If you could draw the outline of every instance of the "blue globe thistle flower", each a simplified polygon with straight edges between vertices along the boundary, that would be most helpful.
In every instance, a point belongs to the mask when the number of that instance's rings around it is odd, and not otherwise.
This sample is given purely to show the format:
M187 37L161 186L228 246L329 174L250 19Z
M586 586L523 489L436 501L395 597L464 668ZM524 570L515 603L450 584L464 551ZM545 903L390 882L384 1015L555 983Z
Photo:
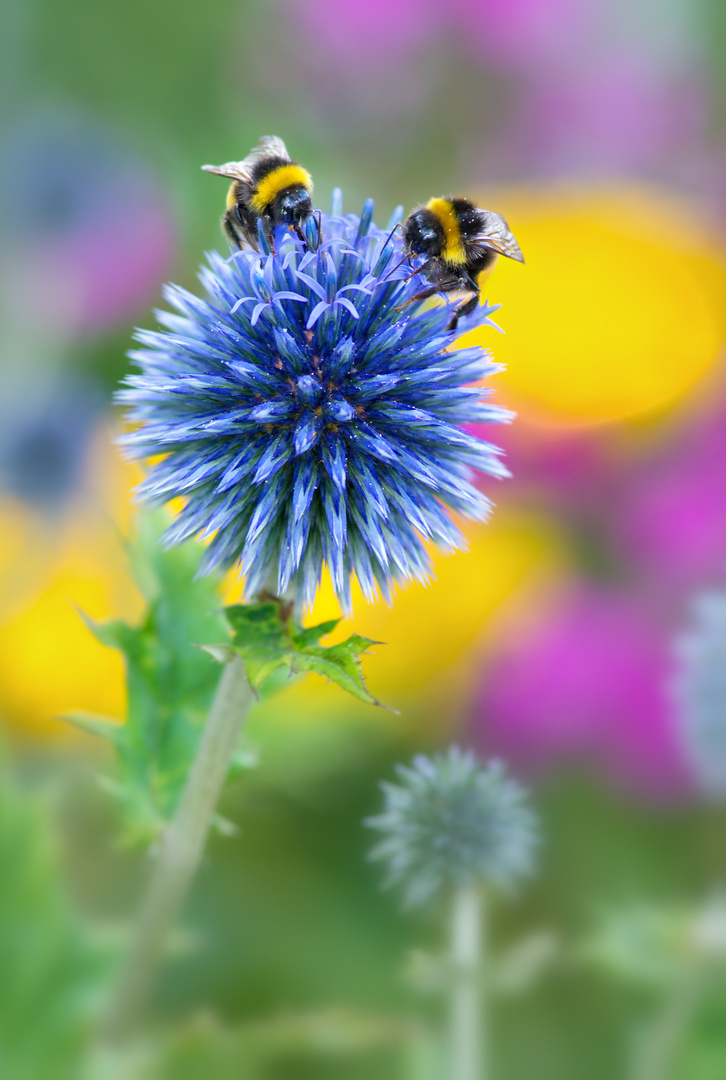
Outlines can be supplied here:
M366 202L361 217L343 214L337 193L332 215L321 215L319 243L317 222L308 220L306 242L280 230L272 252L260 231L260 252L237 251L227 260L213 252L200 275L209 297L205 301L174 285L164 293L179 314L157 313L164 332L137 332L144 349L130 354L142 371L128 378L118 399L131 407L127 417L137 427L121 441L136 458L162 455L138 490L141 497L162 502L182 495L187 503L165 536L169 544L197 535L209 541L200 569L202 573L240 563L250 597L274 574L279 595L292 586L300 606L311 606L326 563L343 609L351 609L350 579L354 573L369 600L380 591L390 600L394 582L425 581L431 568L424 540L449 550L466 546L445 507L472 519L486 519L491 503L471 482L475 471L498 477L508 476L497 448L467 432L462 424L509 421L511 413L486 401L490 391L472 384L500 369L480 347L452 349L455 335L447 330L451 306L404 306L427 282L403 263L401 241L372 224L373 203ZM483 305L467 320L466 329L489 323L493 307Z
M401 784L382 783L384 812L366 820L366 824L384 834L369 857L388 863L387 885L403 885L407 906L425 903L445 888L481 883L510 888L532 871L538 838L537 819L527 803L526 789L508 777L504 766L498 760L482 766L472 753L453 747L444 754L415 757L411 765L395 768Z
M679 665L675 686L680 739L700 789L707 797L722 801L726 799L726 593L713 591L697 597L694 604L694 626L677 641Z

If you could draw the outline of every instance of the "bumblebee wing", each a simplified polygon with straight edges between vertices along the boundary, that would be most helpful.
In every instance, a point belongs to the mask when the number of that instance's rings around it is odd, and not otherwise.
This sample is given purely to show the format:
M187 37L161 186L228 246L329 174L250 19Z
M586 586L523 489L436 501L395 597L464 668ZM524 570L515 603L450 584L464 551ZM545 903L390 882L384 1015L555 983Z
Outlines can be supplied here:
M247 184L251 184L251 170L248 164L248 158L238 162L229 162L219 166L211 165L204 165L201 167L204 171L225 177L231 180L238 180Z
M282 139L274 135L266 135L261 137L257 145L253 149L245 160L248 161L251 159L258 160L263 157L272 156L284 158L289 160L289 155L286 146Z
M482 231L470 239L473 248L493 250L504 256L523 263L524 257L520 248L505 219L496 212L482 210Z
M251 173L255 165L261 161L272 158L281 158L286 161L290 161L289 154L283 141L277 136L268 135L261 138L258 143L243 160L239 164Z
M272 157L278 157L289 161L289 155L283 140L273 135L266 135L261 138L258 143L245 158L237 162L230 162L220 166L206 165L202 166L202 170L235 180L239 180L248 184L252 184L252 170L259 161Z

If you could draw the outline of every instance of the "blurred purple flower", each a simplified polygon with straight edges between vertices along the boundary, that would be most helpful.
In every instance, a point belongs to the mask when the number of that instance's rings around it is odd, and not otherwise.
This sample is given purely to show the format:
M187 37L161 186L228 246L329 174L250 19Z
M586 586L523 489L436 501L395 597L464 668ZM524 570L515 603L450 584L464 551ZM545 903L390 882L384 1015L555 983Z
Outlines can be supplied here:
M124 150L118 137L81 118L63 113L34 113L16 120L14 127L3 136L0 160L0 231L3 264L20 266L20 277L34 279L33 293L40 291L48 298L54 325L68 335L99 333L135 314L152 299L171 262L174 248L173 226L167 200L145 166ZM41 304L40 319L47 304Z
M108 215L102 220L92 220L51 246L46 253L46 266L53 266L58 275L68 274L74 279L75 329L80 333L99 333L143 310L153 298L170 265L174 246L173 226L168 208L160 198L151 194L143 200L120 208L121 216L118 220Z
M668 635L635 599L605 588L583 584L560 596L555 608L546 612L537 624L502 645L488 663L476 707L474 724L477 741L490 753L501 755L518 767L536 774L558 762L587 760L614 781L642 795L670 798L682 796L688 788L686 766L672 727L671 709L666 689L671 663Z
M666 449L644 466L630 471L625 481L618 517L619 542L626 557L639 565L639 571L657 585L668 580L670 588L689 590L714 579L726 560L726 407L722 405L718 412L706 419L696 415L691 425L680 437L669 440Z
M526 97L518 123L512 134L513 140L521 142L530 162L543 172L552 174L574 170L613 173L649 171L685 146L693 144L704 115L703 97L697 80L666 80L662 73L644 63L642 57L626 52L614 51L596 59L583 70L579 65L573 70L551 71Z
M494 66L520 66L527 72L532 65L545 63L554 68L563 54L571 53L582 40L593 21L598 5L580 0L454 0L461 24L466 29L465 42L487 58L488 62Z
M505 430L498 440L502 445L513 475L512 488L516 497L523 497L530 501L544 499L548 508L552 509L552 500L557 499L562 509L571 509L580 512L589 499L600 508L605 490L618 481L618 464L612 451L610 434L598 428L570 431L565 430L528 427L525 422ZM484 427L473 425L471 430L485 440L489 434Z
M360 60L378 66L416 50L432 36L444 14L436 0L349 0L344 5L337 0L310 0L303 8L304 22L308 36L319 52L327 57L327 61L347 67Z
M435 39L445 12L435 0L352 0L343 5L335 0L311 0L303 5L291 0L286 0L290 17L295 25L294 38L297 43L290 61L296 83L305 85L306 95L314 97L316 114L325 116L325 125L337 124L347 131L351 124L364 125L374 124L380 140L382 125L395 126L397 139L402 115L410 118L425 109L434 69L433 64L418 62L427 44Z

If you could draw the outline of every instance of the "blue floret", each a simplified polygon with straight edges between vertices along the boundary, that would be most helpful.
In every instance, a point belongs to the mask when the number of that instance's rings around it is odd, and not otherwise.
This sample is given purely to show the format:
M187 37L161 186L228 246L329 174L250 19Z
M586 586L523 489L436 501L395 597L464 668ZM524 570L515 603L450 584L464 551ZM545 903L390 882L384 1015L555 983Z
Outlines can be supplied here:
M121 439L132 458L160 457L138 489L140 497L162 503L182 495L186 504L165 536L173 544L196 535L209 540L201 565L202 573L240 563L250 597L273 575L280 595L292 586L302 606L311 606L326 563L343 609L351 608L350 580L355 575L368 599L380 592L390 600L393 584L427 579L431 567L425 540L449 550L464 546L464 539L444 508L478 521L487 518L491 503L472 483L474 472L506 477L499 449L469 433L462 424L509 421L511 413L487 401L491 391L472 385L500 369L480 347L453 348L456 334L447 330L451 305L400 307L428 283L404 261L400 239L372 224L372 203L368 200L361 215L322 215L320 245L315 220L308 221L308 246L291 234L278 231L274 253L260 235L260 252L240 251L227 260L213 252L199 275L209 297L205 301L177 286L168 286L164 294L177 313L157 312L162 332L139 331L136 336L144 349L130 353L141 373L129 376L119 396L135 429ZM466 330L488 323L495 308L483 305L466 321Z

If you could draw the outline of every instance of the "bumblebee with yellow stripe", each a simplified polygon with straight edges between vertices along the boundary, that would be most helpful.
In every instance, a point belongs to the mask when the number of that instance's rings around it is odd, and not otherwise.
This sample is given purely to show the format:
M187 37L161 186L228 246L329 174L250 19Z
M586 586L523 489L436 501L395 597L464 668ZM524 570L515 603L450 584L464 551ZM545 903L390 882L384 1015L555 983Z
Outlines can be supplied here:
M403 225L403 243L408 256L422 256L426 261L416 270L428 278L431 285L406 303L421 301L435 294L457 291L471 292L471 297L455 311L448 328L454 331L460 318L474 311L478 303L481 286L494 269L500 255L524 263L522 253L506 222L498 213L480 208L467 199L458 197L437 197L412 212Z
M223 230L233 246L258 248L258 222L261 222L272 247L275 227L284 226L293 229L304 241L303 223L312 213L312 180L308 171L291 160L283 141L276 136L264 136L244 160L218 166L204 165L203 170L231 179L223 222Z

